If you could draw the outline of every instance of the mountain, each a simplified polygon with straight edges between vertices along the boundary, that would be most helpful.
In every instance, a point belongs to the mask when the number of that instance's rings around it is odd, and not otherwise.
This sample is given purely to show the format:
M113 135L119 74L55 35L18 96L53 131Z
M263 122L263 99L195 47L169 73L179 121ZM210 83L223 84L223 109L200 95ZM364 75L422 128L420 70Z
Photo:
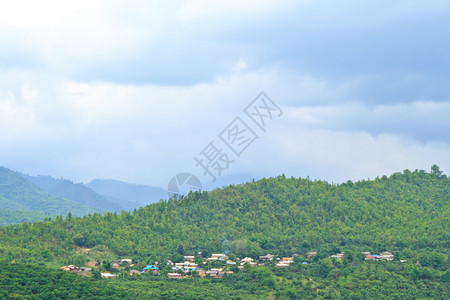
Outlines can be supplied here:
M106 287L113 287L128 292L129 298L138 299L198 298L207 299L359 299L448 299L450 276L449 266L450 198L450 179L434 166L430 173L420 170L400 172L370 180L332 184L323 181L280 176L203 192L191 192L187 196L151 204L132 212L96 214L81 218L68 217L11 227L0 227L0 259L9 265L0 268L0 281L10 293L15 291L15 286L1 270L10 269L10 274L20 274L13 270L27 268L23 263L56 266L71 264L82 265L88 262L102 271L110 269L113 262L125 257L132 259L138 270L158 260L160 272L135 276L123 276L127 268L120 266L119 277L115 281L102 280ZM190 279L168 280L166 274L174 271L165 261L183 262L183 255L196 255L196 262L207 268L226 268L235 272L222 278L196 278L196 272ZM202 257L208 257L213 253L227 253L230 259L249 257L256 259L268 253L294 261L288 267L275 267L277 260L253 267L247 264L240 269L219 261L202 264ZM362 251L374 254L388 252L394 255L394 261L366 259ZM30 280L30 285L40 285L41 279ZM95 273L86 284L94 284ZM307 257L309 252L317 252L314 258ZM336 253L343 253L343 257L333 258Z
M231 184L240 184L245 182L249 182L255 179L256 180L257 178L248 174L244 173L237 173L235 174L225 175L217 178L216 182L207 181L203 183L202 191L203 190L211 190L217 188L225 187L230 185Z
M136 207L148 205L148 204L157 202L162 199L167 199L167 193L163 188L143 185L132 184L115 180L99 179L96 179L85 185L98 193L109 197L109 199L125 206L129 206Z
M97 193L83 184L76 184L69 180L65 179L56 179L50 176L30 176L25 174L21 174L27 179L41 189L52 195L63 198L89 206L96 208L102 211L120 211L124 208L115 201L111 201L104 196Z
M21 242L37 244L52 251L61 247L71 249L78 246L89 247L104 245L114 252L139 258L161 258L160 256L174 256L177 252L190 253L201 251L230 251L239 256L248 255L256 256L268 252L288 254L317 250L329 253L337 249L367 249L380 251L386 249L402 251L408 248L421 252L430 249L447 249L450 218L450 179L421 171L407 171L369 181L352 182L336 185L321 181L312 181L308 179L277 177L239 185L234 185L208 192L194 192L178 200L161 201L139 209L134 213L124 212L118 215L108 213L79 219L53 221L46 224L59 232L59 237L55 237L53 231L45 232L19 239L13 248L19 252Z
M18 218L24 221L35 221L40 216L44 216L66 215L70 212L76 216L82 216L90 213L99 212L99 210L93 208L76 202L50 195L29 181L18 173L0 166L0 206L1 214L4 218L0 219L0 224L8 224L12 221Z

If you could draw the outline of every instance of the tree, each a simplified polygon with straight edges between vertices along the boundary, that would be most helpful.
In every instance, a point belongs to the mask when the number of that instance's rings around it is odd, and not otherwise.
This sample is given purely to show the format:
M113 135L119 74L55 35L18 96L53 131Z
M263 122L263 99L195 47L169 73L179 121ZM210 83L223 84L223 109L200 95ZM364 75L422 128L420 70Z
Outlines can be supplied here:
M436 177L441 178L443 173L444 172L440 170L439 165L438 167L435 163L431 168L431 174L435 175Z

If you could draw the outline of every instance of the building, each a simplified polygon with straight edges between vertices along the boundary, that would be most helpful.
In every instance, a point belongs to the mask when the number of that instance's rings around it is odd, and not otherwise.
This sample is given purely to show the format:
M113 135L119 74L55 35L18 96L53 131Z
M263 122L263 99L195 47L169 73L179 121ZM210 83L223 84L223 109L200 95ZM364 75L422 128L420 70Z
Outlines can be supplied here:
M224 254L212 254L210 258L207 259L210 260L222 260L224 261L228 259L228 256Z
M184 256L184 260L186 261L193 262L195 261L195 256Z
M109 273L101 273L101 276L104 278L114 278L118 277L118 275Z
M182 278L181 274L177 273L168 273L167 276L169 278L181 279Z
M331 258L342 259L345 255L345 253L338 253L330 256Z
M379 259L383 259L388 261L392 261L394 259L394 255L391 253L387 251L383 251L385 252L381 252L380 255Z
M145 273L150 271L150 270L154 272L155 273L160 269L154 265L146 265L148 266L144 267L141 273Z
M87 275L85 274L91 272L92 269L87 267L79 267L72 265L67 265L69 266L65 266L61 267L62 270L77 273L83 275Z
M291 264L287 263L280 262L275 265L277 267L289 267L290 265Z
M259 259L262 260L268 261L272 261L274 257L274 255L268 254L264 256L260 256Z
M308 252L307 257L311 259L313 259L317 254L317 252Z
M137 270L131 270L129 273L130 276L137 274L141 274L141 272Z
M214 278L222 278L224 275L226 273L221 270L223 269L217 269L219 268L215 269L214 268L210 270L205 272L206 274L206 275L210 276Z
M126 263L130 265L132 264L132 260L130 259L121 259L120 264Z

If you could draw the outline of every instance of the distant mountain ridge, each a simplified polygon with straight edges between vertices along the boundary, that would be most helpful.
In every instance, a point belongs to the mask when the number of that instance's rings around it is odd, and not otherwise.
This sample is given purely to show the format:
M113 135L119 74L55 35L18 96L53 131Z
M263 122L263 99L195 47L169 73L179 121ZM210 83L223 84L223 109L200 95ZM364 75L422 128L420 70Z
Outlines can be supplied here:
M60 215L66 216L69 212L75 216L84 216L89 214L127 210L132 210L167 198L167 192L160 187L132 184L115 180L98 179L86 184L73 182L64 178L57 179L50 176L33 176L10 170L4 167L0 167L0 226L17 223L38 221L48 217Z
M95 192L91 189L83 184L78 184L66 179L56 179L50 176L33 176L21 174L27 179L49 194L60 197L92 207L96 208L102 211L119 211L124 209L120 204L109 200L106 197Z
M66 215L70 212L76 216L81 216L100 211L92 207L79 203L52 195L44 191L18 173L0 166L0 215L4 218L0 218L0 224L5 225L11 223L15 219L14 214L20 215L20 219L26 221L35 221L38 216L47 216Z
M144 206L153 203L157 202L162 199L165 200L167 199L167 192L163 189L159 187L150 186L144 185L132 184L115 180L109 179L96 179L85 185L98 193L106 196L110 199L121 199L128 202L132 203L136 203L140 206Z

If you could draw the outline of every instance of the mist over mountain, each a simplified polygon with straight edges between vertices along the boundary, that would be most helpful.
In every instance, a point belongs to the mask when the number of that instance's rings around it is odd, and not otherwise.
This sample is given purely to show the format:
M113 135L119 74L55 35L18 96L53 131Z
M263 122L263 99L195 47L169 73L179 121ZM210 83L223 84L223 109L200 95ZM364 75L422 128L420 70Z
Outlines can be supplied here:
M57 179L50 176L30 176L25 174L21 174L27 179L43 190L52 195L63 198L89 206L96 208L102 211L119 211L123 209L121 205L115 202L109 200L104 196L97 193L88 187L82 184L78 184L66 179Z
M92 213L117 212L124 210L132 210L167 198L167 192L160 187L132 184L115 180L96 179L87 184L75 183L71 180L44 175L33 176L8 169L0 166L0 225L5 225L17 223L41 221L45 218L60 215L64 216L70 213L75 216L85 216Z
M18 173L0 166L0 224L4 225L16 222L30 221L35 221L47 216L67 215L69 212L75 216L81 216L101 211L96 208L47 193Z
M95 291L106 293L111 286L117 298L144 299L183 299L187 298L216 299L352 299L391 299L393 294L399 299L448 299L450 278L448 236L450 220L450 180L435 164L429 173L423 170L405 171L369 180L331 184L325 181L280 176L189 194L149 205L130 212L95 214L83 218L61 217L34 223L0 228L0 287L12 293L15 287L12 282L24 282L23 270L33 270L34 274L28 285L41 285L40 278L47 278L56 271L54 266L89 265L92 271L85 283L89 285L101 284ZM197 270L176 269L188 257L195 259ZM225 276L201 278L200 272L210 272L214 269L225 270ZM132 265L118 264L124 257L133 260L134 270L140 275L128 275ZM119 277L111 281L101 279L101 272L111 272ZM153 263L158 265L158 271L145 273L138 271ZM226 253L229 260L211 260L212 253ZM70 285L58 276L52 282L65 286ZM180 280L175 281L168 276L174 273L180 274ZM264 260L268 253L277 258L270 261ZM80 281L72 287L72 292L84 283ZM58 297L64 297L64 291L57 291Z
M140 206L144 206L153 203L157 202L162 199L167 199L167 192L163 189L159 187L150 186L144 185L132 184L115 180L109 179L96 179L86 184L86 186L98 193L107 196L112 200L117 198L117 201L126 201L131 204L136 203Z

